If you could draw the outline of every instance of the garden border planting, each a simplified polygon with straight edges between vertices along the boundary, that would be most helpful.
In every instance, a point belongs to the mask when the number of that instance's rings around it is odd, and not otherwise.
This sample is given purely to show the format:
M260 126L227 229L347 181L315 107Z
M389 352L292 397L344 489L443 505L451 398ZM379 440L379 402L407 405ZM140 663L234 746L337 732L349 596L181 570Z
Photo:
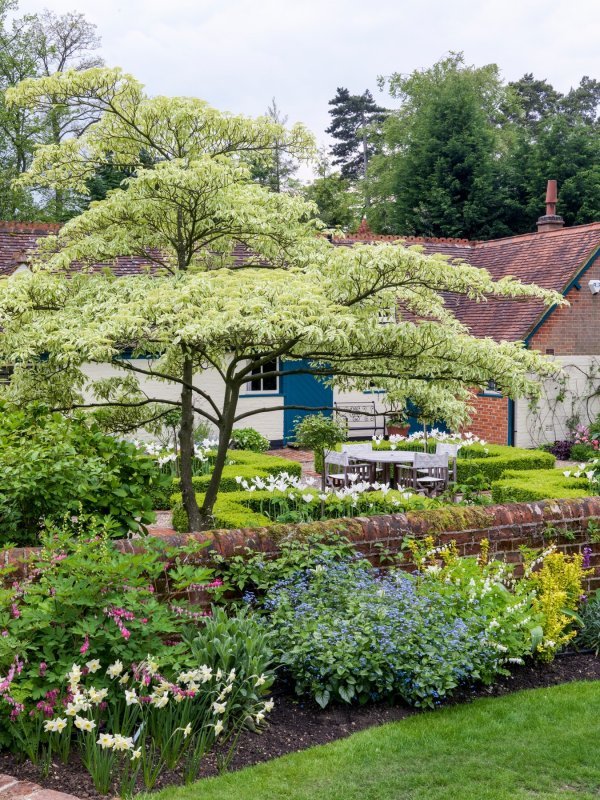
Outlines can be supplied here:
M491 489L492 499L497 503L522 502L532 502L548 499L564 499L585 497L589 495L589 482L587 478L566 476L561 470L506 470L500 479L492 482Z
M413 568L403 545L407 537L421 539L426 536L434 536L439 544L455 541L460 555L475 555L479 553L481 541L488 538L492 555L514 563L522 562L521 546L540 547L556 541L559 550L566 553L582 552L584 547L590 547L589 562L595 573L588 581L589 588L600 588L600 538L595 532L600 520L600 496L477 507L453 506L422 511L298 524L278 524L262 528L250 528L179 534L174 531L157 532L153 537L174 547L183 546L193 541L210 541L210 545L199 557L210 561L212 554L228 557L251 550L264 553L268 557L275 557L279 551L279 543L284 539L303 539L315 535L343 535L362 553L376 564L384 554L405 553L405 568ZM4 552L5 563L21 563L38 548L14 548ZM115 540L115 545L123 552L137 553L144 548L143 539ZM198 602L207 602L207 598L199 595Z

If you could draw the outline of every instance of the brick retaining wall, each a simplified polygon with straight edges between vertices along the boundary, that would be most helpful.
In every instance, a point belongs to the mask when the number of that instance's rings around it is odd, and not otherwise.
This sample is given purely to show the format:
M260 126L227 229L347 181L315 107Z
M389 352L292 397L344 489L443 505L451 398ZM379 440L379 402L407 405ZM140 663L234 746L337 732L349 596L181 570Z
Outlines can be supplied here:
M246 548L274 557L279 549L279 542L286 537L302 539L309 534L342 534L352 542L358 551L377 563L382 550L394 554L402 551L402 543L406 537L422 538L427 535L434 535L438 545L455 541L461 555L474 555L479 552L481 539L487 538L490 542L490 552L496 557L518 564L522 559L519 548L523 545L540 548L555 540L561 551L568 553L581 552L586 545L592 548L591 564L595 571L589 582L589 588L600 588L600 541L596 542L588 529L588 522L600 523L600 496L480 507L449 506L441 509L303 524L271 526L267 528L215 531L187 534L179 534L172 530L154 531L153 537L175 547L187 544L191 541L210 541L210 546L200 554L202 559L210 561L212 552L225 557L245 552ZM23 562L37 548L16 548L5 553L5 563ZM115 541L121 552L136 552L143 548L143 538ZM405 567L411 566L407 559Z

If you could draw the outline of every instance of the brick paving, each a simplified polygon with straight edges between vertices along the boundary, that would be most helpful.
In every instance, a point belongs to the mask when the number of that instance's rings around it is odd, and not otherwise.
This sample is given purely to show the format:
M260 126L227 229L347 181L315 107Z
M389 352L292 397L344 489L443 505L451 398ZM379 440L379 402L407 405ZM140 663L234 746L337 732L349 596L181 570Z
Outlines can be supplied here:
M313 455L312 451L293 448L281 448L268 451L268 454L292 460L300 463L302 468L302 474L306 476L316 477L320 477L319 473L315 472L314 468Z
M0 774L0 800L77 800L74 795L43 788L37 784L29 781L20 781L16 778L5 774Z

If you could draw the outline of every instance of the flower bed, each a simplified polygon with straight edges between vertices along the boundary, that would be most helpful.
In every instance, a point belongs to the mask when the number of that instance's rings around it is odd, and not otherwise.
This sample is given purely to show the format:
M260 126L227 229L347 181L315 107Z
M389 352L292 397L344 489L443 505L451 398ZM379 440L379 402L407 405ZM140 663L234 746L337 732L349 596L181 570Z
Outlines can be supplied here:
M237 492L226 492L218 497L214 509L215 526L219 528L262 527L283 523L313 522L321 520L348 518L439 507L439 501L423 497L407 490L392 490L387 486L357 482L344 489L322 491L316 487L316 481L312 478L300 479L285 473L275 476L257 477L250 480L238 475L236 479ZM181 531L187 530L187 518L180 495L174 495L173 525L175 529ZM202 495L198 495L198 503L202 502Z

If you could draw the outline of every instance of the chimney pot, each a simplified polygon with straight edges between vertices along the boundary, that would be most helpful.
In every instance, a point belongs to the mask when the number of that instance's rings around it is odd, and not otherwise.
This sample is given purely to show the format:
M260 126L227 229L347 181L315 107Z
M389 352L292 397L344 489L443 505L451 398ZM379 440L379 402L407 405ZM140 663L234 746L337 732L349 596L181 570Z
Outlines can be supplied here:
M558 198L557 185L557 181L553 179L547 181L546 202L546 214L537 219L537 225L538 233L542 233L562 228L564 225L564 221L562 217L556 214L556 209Z

